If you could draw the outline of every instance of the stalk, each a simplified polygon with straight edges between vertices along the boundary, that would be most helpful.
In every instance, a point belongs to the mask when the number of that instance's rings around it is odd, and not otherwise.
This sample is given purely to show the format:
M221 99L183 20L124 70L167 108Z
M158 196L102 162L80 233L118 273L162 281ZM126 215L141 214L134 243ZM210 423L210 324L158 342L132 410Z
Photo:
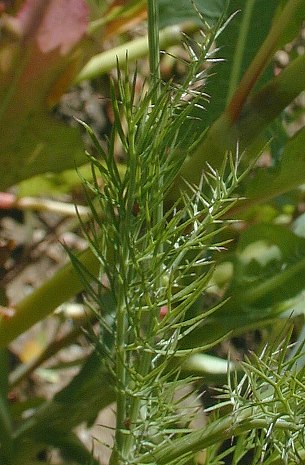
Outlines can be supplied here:
M150 75L150 88L156 90L153 92L151 104L155 106L161 93L160 76L159 55L160 51L159 36L159 32L158 5L156 0L148 0L147 4L148 8L148 35L149 53ZM131 401L130 411L128 416L130 424L133 425L137 422L142 401L139 397L133 397ZM150 368L152 355L146 351L141 358L137 370L143 377L148 373ZM163 188L163 179L160 170L161 159L157 159L155 169L153 176L157 180L156 185L157 192L162 192ZM124 446L122 453L123 457L130 458L130 454L133 448L134 437L130 434L125 436ZM134 145L129 148L131 148L131 175L129 191L133 194L132 188L135 184L136 174L136 166L132 166L138 162L133 155ZM163 217L163 202L161 201L156 207L153 216L153 222L152 226L159 224ZM154 316L151 311L147 332L149 336L153 330L154 320ZM133 132L130 136L131 143L134 144L134 134ZM157 253L162 253L162 243L158 248ZM134 195L130 200L134 203ZM161 286L161 280L156 286ZM127 211L131 211L130 206Z
M151 87L157 86L156 98L152 99L156 101L156 100L160 93L160 75L159 56L160 52L159 35L159 23L158 6L156 0L148 0L148 36L149 54L149 58L151 78ZM151 103L155 103L154 101Z
M270 428L270 418L263 419L261 418L257 419L253 418L254 413L252 408L247 408L220 420L208 426L203 430L199 430L191 433L181 438L174 440L168 445L157 446L152 454L146 454L138 459L134 460L134 464L156 463L159 465L165 465L188 455L192 456L196 453L206 448L222 442L227 439L231 438L250 432L254 429L266 429ZM303 427L302 425L279 419L272 423L272 428L286 431L297 432L301 431Z
M116 334L116 376L118 384L116 398L117 408L116 425L115 444L109 465L116 465L121 463L121 459L128 458L129 450L129 446L127 446L129 436L126 436L125 429L125 423L128 416L127 411L127 398L126 389L128 385L128 362L126 348L128 341L127 337L128 323L128 315L125 298L127 291L125 288L127 282L120 276L125 276L125 280L130 274L130 267L129 263L130 255L130 245L126 231L131 231L131 216L132 206L135 200L135 190L137 171L137 163L135 147L135 134L133 125L129 125L128 139L129 141L129 158L130 174L129 185L127 190L126 207L126 217L121 217L120 234L124 241L122 245L122 252L119 257L120 263L117 290L118 300ZM131 121L133 115L126 113L127 120ZM129 111L133 111L130 107Z
M117 314L116 337L116 369L117 385L116 402L117 406L116 423L115 445L110 460L110 465L117 465L121 463L120 457L122 454L124 447L124 421L126 418L126 394L125 390L127 381L126 358L125 342L127 325L126 312L126 307L122 297L122 292L118 303Z
M153 95L152 102L153 106L157 101L161 91L160 82L161 84L160 69L160 55L159 32L159 20L157 0L148 0L148 31L149 53L149 58L151 78L151 87L156 89L156 91ZM163 189L163 179L160 170L160 164L161 160L159 159L156 165L156 179L159 179L157 188L160 193ZM163 201L160 201L156 209L154 223L157 224L162 221L163 215ZM161 243L158 252L162 252L162 247Z

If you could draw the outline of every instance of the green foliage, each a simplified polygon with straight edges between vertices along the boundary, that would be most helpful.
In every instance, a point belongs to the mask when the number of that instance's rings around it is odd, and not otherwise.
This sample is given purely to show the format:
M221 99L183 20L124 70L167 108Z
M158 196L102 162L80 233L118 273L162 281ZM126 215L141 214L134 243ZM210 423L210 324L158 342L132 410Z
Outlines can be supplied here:
M220 460L227 456L231 456L232 463L237 464L248 463L257 464L261 463L276 464L302 464L304 459L304 386L303 382L304 370L294 370L300 356L300 352L287 359L290 331L287 336L282 335L283 342L272 343L258 356L254 356L243 364L245 375L240 381L229 381L227 388L219 396L221 402L209 411L215 412L215 416L207 427L203 430L191 432L182 440L176 439L166 446L156 447L153 454L147 454L134 463L149 463L153 460L159 464L185 463L187 458L203 448L207 448L207 458L205 463L210 465L221 463ZM235 446L228 448L223 454L219 449L219 440L229 439L238 438ZM222 409L229 409L230 413L218 416Z
M189 0L178 0L174 3L167 0L159 0L158 3L159 7L160 21L159 25L162 28L172 24L176 24L190 20L194 21L200 25L200 19L195 8L196 7L206 20L214 21L219 19L222 15L228 2L225 0L200 0L193 3Z
M290 191L296 188L304 183L304 179L303 175L304 171L304 158L301 154L303 153L305 130L301 128L295 135L295 136L288 140L283 150L281 160L276 167L263 170L258 170L255 175L254 179L249 182L245 194L246 198L244 204L245 208L251 205L263 202Z
M52 0L49 4L42 0L37 1L29 0L9 9L3 16L0 46L0 75L1 79L0 92L0 113L1 143L0 158L7 168L2 174L0 184L2 190L31 177L46 173L58 173L85 163L84 145L78 128L72 128L57 120L49 113L61 96L70 85L111 70L116 65L116 56L122 53L125 57L126 49L130 49L129 54L134 59L147 55L147 40L133 41L128 45L124 44L120 51L111 49L107 59L104 55L101 61L95 56L79 74L84 62L97 52L89 43L101 28L114 22L120 17L126 22L134 20L145 5L143 0L130 1L120 7L108 8L105 2L87 2L83 0L72 0L62 3ZM168 18L175 25L188 19L195 19L197 15L193 7L185 2L175 6L175 15L169 15L170 2L164 2L160 5L161 27L168 25ZM223 10L223 0L216 5L201 3L200 8L203 13L215 19L219 17ZM163 31L165 46L179 42L180 36L176 30ZM92 20L89 24L89 15Z
M245 152L244 158L247 162L254 159L266 143L265 132L269 125L304 88L303 69L304 55L293 60L285 70L266 84L259 90L253 93L254 86L270 62L278 46L282 44L283 36L292 39L292 33L295 32L294 26L290 27L290 19L297 15L300 22L305 15L305 3L301 0L300 1L288 1L276 15L269 32L227 105L220 116L214 122L194 152L192 160L185 164L180 174L195 183L199 183L200 173L207 162L216 168L221 166L227 151L235 151L238 144L240 151ZM178 178L177 188L181 185Z
M191 195L182 195L178 203L160 217L160 211L166 194L188 153L177 153L181 143L181 128L196 103L196 94L191 101L184 101L183 97L187 92L191 94L189 77L195 81L208 49L205 43L188 43L193 57L184 84L175 87L170 83L160 87L160 83L155 79L147 92L143 91L140 101L136 101L135 85L136 75L129 85L128 68L122 77L120 70L117 85L112 87L112 104L114 112L114 125L106 153L91 130L87 128L102 160L91 159L93 167L93 183L84 181L88 190L98 201L98 208L89 194L87 197L94 221L86 236L91 248L101 263L100 273L106 274L115 308L111 315L105 313L103 290L98 279L93 287L90 269L86 284L89 295L89 303L100 317L101 333L98 349L112 377L113 390L116 391L117 417L115 441L110 464L133 463L144 454L154 454L156 445L166 445L169 436L182 437L189 432L187 427L193 416L192 408L189 415L184 415L183 426L179 426L179 402L174 398L176 391L186 383L179 379L180 368L178 360L207 348L216 343L217 339L203 347L181 348L181 344L215 309L187 318L187 313L205 291L211 277L212 267L211 257L223 244L216 237L223 229L222 217L234 202L231 196L239 181L236 162L232 159L228 160L229 175L225 163L220 172L211 170L203 174L201 184L206 186L206 195L194 187ZM126 160L125 176L120 178L114 159L114 141L120 139ZM193 131L183 135L188 138L190 150L198 135ZM100 175L106 184L102 191L99 186ZM79 261L76 265L87 279Z
M234 0L230 2L230 7L227 15L234 15L217 42L220 51L219 54L223 61L215 66L215 75L207 81L206 91L210 97L211 101L209 105L209 110L207 114L206 125L211 124L222 112L224 108L229 102L238 85L243 74L251 62L269 30L272 19L279 3L277 0L272 0L267 3L262 0L258 1L249 1L247 2ZM269 69L268 77L269 79L271 74ZM259 23L259 28L254 26Z
M235 296L229 304L236 307L238 301L246 310L248 305L253 308L267 308L272 305L276 306L279 302L287 300L299 294L304 286L301 277L303 273L304 261L304 239L297 236L292 232L281 226L269 224L259 224L249 229L241 235L237 249L234 264L234 277L226 294ZM249 294L245 294L245 289L249 283L251 283Z
M289 226L278 225L286 198L278 196L298 189L292 202L304 201L300 187L304 182L304 128L290 138L286 133L277 143L277 153L268 142L270 123L280 124L281 113L304 88L304 56L293 57L285 69L272 78L272 57L277 50L296 37L305 14L304 0L269 1L230 2L225 29L222 14L226 2L201 1L196 3L197 13L188 2L175 3L175 14L171 15L172 1L161 0L159 13L161 27L191 19L201 11L203 18L201 38L185 37L184 47L190 54L184 81L161 83L156 70L158 51L155 23L153 60L150 51L152 79L137 92L135 75L130 79L125 49L131 50L129 58L135 59L147 52L146 39L136 40L100 55L65 83L106 72L123 53L125 66L118 70L118 80L111 85L114 125L105 151L89 127L84 123L98 155L86 158L92 165L90 176L86 167L83 177L87 200L92 212L92 222L83 225L89 248L77 257L70 254L71 262L40 288L15 305L14 311L5 308L0 323L0 344L2 348L75 294L86 288L88 306L100 321L100 335L93 334L88 323L86 329L93 341L94 349L75 378L49 401L34 399L14 407L7 403L7 393L10 387L64 345L54 343L34 365L18 367L8 382L7 353L1 351L0 438L0 461L6 465L33 464L40 450L50 446L59 448L65 460L75 463L97 463L71 430L82 422L92 424L99 410L117 400L117 421L111 465L123 463L189 464L197 451L207 448L205 464L216 465L227 456L235 464L253 463L284 464L303 463L305 457L303 440L304 406L302 330L295 350L290 349L291 331L240 366L235 380L232 372L220 394L220 403L209 410L206 429L192 430L189 426L197 408L190 407L188 414L173 393L194 379L193 372L215 382L225 375L224 361L206 352L225 337L269 325L296 314L304 316L304 238L291 217ZM31 71L39 71L30 43L28 52L32 60L17 54L15 81L3 80L2 124L10 129L3 132L4 160L9 168L3 177L3 187L42 172L67 169L79 161L82 150L78 132L50 119L45 106L51 85L71 63L72 55L62 55L52 69L45 68L49 80L26 87L24 70L34 61ZM136 18L144 3L140 0L128 2L90 24L91 32L123 15L123 22ZM252 169L263 148L270 155L270 166ZM160 42L168 46L178 42L167 31L161 31ZM116 164L114 152L119 143L126 160L123 167ZM26 95L31 88L31 106L21 107L17 96ZM106 10L104 2L91 1L94 13ZM222 441L234 437L234 443L222 451ZM18 130L12 125L20 106ZM24 162L15 169L17 152ZM251 207L264 203L259 213ZM22 40L17 38L16 49L20 49ZM74 155L70 158L61 155L68 151ZM211 97L211 104L207 104L207 91ZM241 223L231 222L237 215ZM31 407L29 418L24 413ZM65 342L70 343L76 332Z

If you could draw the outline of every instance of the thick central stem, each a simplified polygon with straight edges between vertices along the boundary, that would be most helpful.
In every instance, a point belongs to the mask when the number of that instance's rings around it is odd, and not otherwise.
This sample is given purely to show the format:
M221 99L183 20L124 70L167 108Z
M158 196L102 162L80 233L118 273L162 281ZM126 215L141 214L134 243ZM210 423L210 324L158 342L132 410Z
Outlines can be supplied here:
M160 76L159 58L160 54L159 47L159 32L158 7L157 0L148 0L147 4L148 10L148 34L149 52L150 74L150 86L152 93L151 106L157 105L161 90L160 83L161 83ZM155 163L153 174L155 181L156 179L155 189L153 189L152 196L157 195L158 198L163 189L163 179L160 167L162 154L156 154ZM131 401L129 416L130 425L135 425L139 419L139 414L142 403L140 397L134 397ZM142 376L146 376L150 369L152 355L146 351L140 359L137 369ZM124 440L123 457L129 457L132 452L134 437L131 435L127 435ZM153 226L159 223L163 217L163 199L156 206L153 212ZM152 311L147 326L147 334L150 335L153 330L154 322L154 316ZM161 253L163 248L162 244L158 244L158 249L154 252L157 254ZM161 277L160 282L156 284L158 290L161 286ZM150 274L150 269L146 271ZM158 276L161 276L161 271Z
M159 20L157 0L148 0L147 4L148 10L148 34L149 54L149 58L151 78L151 87L154 87L155 85L159 86L160 82L160 75L159 58L160 54L159 39ZM156 98L158 98L159 92L156 93Z

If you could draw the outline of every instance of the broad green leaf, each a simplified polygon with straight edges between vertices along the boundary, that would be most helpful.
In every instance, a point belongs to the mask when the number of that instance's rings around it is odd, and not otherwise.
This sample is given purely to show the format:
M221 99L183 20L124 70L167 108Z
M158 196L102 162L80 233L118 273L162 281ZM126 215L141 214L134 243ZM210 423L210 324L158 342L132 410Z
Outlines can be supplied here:
M175 187L171 192L172 197L183 186L182 177L186 178L189 182L199 183L202 171L208 162L215 168L219 168L223 163L225 155L228 151L236 152L238 145L240 153L247 149L247 160L255 158L265 144L265 130L269 125L283 110L304 88L304 56L299 56L282 72L271 80L253 95L249 95L265 67L269 62L274 52L281 43L282 38L281 34L291 38L291 34L295 33L295 27L290 28L288 19L299 13L298 25L305 16L305 0L289 0L285 5L281 13L272 24L271 30L260 49L252 61L228 106L224 108L224 100L228 87L225 82L214 87L220 95L219 104L219 110L213 113L213 107L210 108L214 118L222 110L221 114L216 120L198 146L190 160L186 162L181 172L181 178L177 178ZM224 71L223 76L226 81L230 83L230 75ZM260 22L258 17L255 22ZM249 8L250 2L246 4Z
M281 0L279 3L279 8L274 18L274 22L276 23L279 16L282 10L283 10L287 3L291 3L292 7L289 14L286 15L286 23L285 28L281 32L279 36L277 41L276 46L279 49L285 45L293 40L298 34L301 26L304 19L304 7L305 3L304 0L291 0L288 2L285 0Z
M62 171L59 173L48 173L33 177L18 184L18 197L31 196L39 196L42 192L46 195L53 195L61 193L70 193L81 184L81 180L80 175L89 180L91 174L91 170L90 166L86 164L78 168L78 170L73 169Z
M259 80L267 66L271 61L275 52L283 46L283 37L287 40L292 41L297 33L301 29L302 22L305 17L305 0L290 0L279 9L279 13L272 22L270 29L266 37L251 63L244 74L237 88L232 97L226 110L232 123L236 123L244 110L243 108L253 89ZM294 23L292 28L290 27L292 22Z
M236 207L235 211L242 211L250 206L267 201L275 197L292 190L305 183L305 128L303 128L293 137L287 142L282 155L281 160L274 168L264 169L258 169L251 180L247 184L247 188L245 192L245 200L241 202L240 206Z
M0 189L4 190L8 187L32 176L47 172L58 173L86 162L83 144L81 137L80 132L77 128L71 128L61 122L55 120L44 113L38 113L29 119L22 129L19 130L16 135L8 145L2 145L2 149L0 149L0 160L6 168L2 173L0 184Z
M265 131L271 123L305 88L305 55L301 55L290 63L279 75L274 77L247 101L242 112L236 123L231 123L229 114L225 111L213 124L195 151L191 159L186 162L182 169L180 180L178 176L172 195L176 193L180 187L185 185L181 178L185 177L189 182L199 184L202 171L206 166L206 162L219 169L223 163L225 155L228 151L236 154L237 146L239 147L239 153L246 151L243 161L249 161L258 155L266 143ZM299 160L296 172L296 183L292 177L289 181L289 186L299 184L303 172L299 172L301 160ZM288 151L300 151L302 146L293 141ZM252 197L252 193L247 191L246 196ZM252 184L255 191L259 193L259 189ZM286 150L282 156L284 161ZM285 188L283 182L280 188ZM286 178L284 172L282 178ZM275 186L271 188L276 191ZM292 188L290 186L286 191Z
M196 0L193 4L191 0L159 0L159 6L160 28L175 24L177 24L192 20L200 24L201 22L194 6L195 4L198 9L207 20L217 20L223 13L227 3L227 0Z
M251 308L261 309L271 307L278 303L293 298L305 288L303 276L305 271L305 239L298 236L288 229L278 225L266 224L259 224L249 228L246 232L242 234L237 249L234 262L234 270L233 279L227 295L233 296L226 306L233 311L247 311Z
M257 52L268 32L270 28L275 11L278 6L278 0L271 0L267 2L263 0L231 0L230 3L229 15L236 13L217 40L217 46L219 50L216 56L224 60L215 66L212 71L212 75L208 81L205 91L210 97L210 103L207 107L207 113L204 117L204 122L207 126L216 119L226 107L242 76ZM259 27L255 26L259 23Z

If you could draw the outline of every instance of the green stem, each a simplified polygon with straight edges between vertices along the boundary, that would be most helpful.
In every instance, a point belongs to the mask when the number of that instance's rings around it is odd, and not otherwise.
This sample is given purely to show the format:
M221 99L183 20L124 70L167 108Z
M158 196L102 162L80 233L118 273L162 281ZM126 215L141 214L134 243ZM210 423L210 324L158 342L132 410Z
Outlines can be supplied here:
M84 284L79 275L70 262L50 279L37 289L20 301L14 307L12 316L8 317L2 317L0 320L0 348L5 347L16 337L47 316L64 302L84 289ZM90 249L81 252L78 257L84 267L89 270L93 275L97 275L100 266L99 262Z
M183 437L172 441L167 445L162 444L154 449L153 453L149 453L134 460L134 463L156 463L159 465L165 465L188 455L189 454L194 454L208 447L222 442L226 439L257 429L268 429L270 426L270 420L266 419L253 419L254 413L252 408L247 408L209 425L203 430L199 430L191 433ZM296 432L301 430L303 426L280 419L272 423L273 429L277 429Z
M138 163L135 142L136 133L133 122L132 105L129 87L129 82L126 82L125 91L125 98L127 102L131 102L126 111L126 119L128 123L128 166L127 173L129 172L128 186L126 193L125 211L120 214L119 236L122 238L122 245L117 259L119 264L119 274L117 280L117 285L116 294L118 297L118 301L116 321L116 376L118 385L116 395L117 412L116 419L115 445L110 460L110 465L119 465L121 460L128 459L129 453L131 447L130 436L125 433L126 427L125 425L127 417L127 394L126 392L128 384L128 358L126 350L128 343L128 309L126 306L126 297L129 291L125 288L126 282L122 276L128 277L130 274L130 246L129 232L132 231L132 208L135 202L138 170Z
M159 64L160 60L159 27L159 20L158 5L155 0L148 0L148 38L149 54L149 58L151 78L151 86L154 87L159 85L160 81L160 68ZM156 92L156 99L160 92Z
M149 53L149 58L151 78L151 87L157 89L153 94L152 104L154 105L157 101L161 90L160 82L161 84L160 69L160 50L159 27L159 19L158 4L156 0L148 0L148 31ZM157 192L162 192L163 188L163 179L160 172L161 159L156 164L156 173L155 175L158 180ZM163 217L163 202L160 202L156 209L154 221L155 224L159 224ZM158 252L162 252L162 248L161 244Z
M118 288L117 292L118 298L118 303L116 321L116 374L117 382L116 403L117 407L116 422L115 444L113 450L110 461L110 465L120 465L122 457L125 458L128 451L126 451L126 434L124 433L127 414L126 410L127 406L126 390L128 381L127 370L127 353L126 353L128 321L127 320L127 311L125 299L125 292L123 279L119 275L118 280ZM123 250L123 266L120 266L120 273L126 273L126 266L128 262L128 248L125 254Z
M148 0L148 34L149 54L150 72L151 78L150 83L150 87L154 90L152 100L152 105L157 103L161 91L160 82L161 84L160 74L159 57L160 53L159 34L158 5L156 0ZM134 397L131 401L129 416L129 421L131 425L136 424L139 419L139 413L142 403L140 397ZM138 373L144 376L148 374L151 364L151 354L147 352L142 355L137 368ZM158 159L156 161L154 177L157 181L156 192L159 193L163 188L163 179L160 172L160 163L159 154L157 154ZM133 448L134 438L131 433L130 435L125 435L125 440L123 452L123 457L129 458ZM153 216L153 225L157 224L163 219L163 202L159 202ZM152 311L148 325L147 332L149 336L153 330L154 320L154 316ZM162 252L162 245L159 245L158 253ZM135 138L131 137L131 141ZM136 157L134 162L137 162Z

